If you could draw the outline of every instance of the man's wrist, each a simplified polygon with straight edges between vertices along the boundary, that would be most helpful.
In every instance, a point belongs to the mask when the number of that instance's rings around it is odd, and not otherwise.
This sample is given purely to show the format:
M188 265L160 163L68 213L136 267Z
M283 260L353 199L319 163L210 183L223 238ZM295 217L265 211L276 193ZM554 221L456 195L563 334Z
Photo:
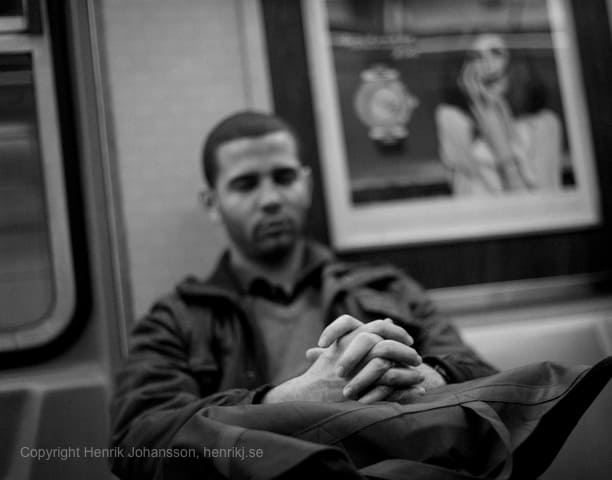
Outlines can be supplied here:
M270 389L262 399L262 403L266 404L287 402L294 401L303 401L320 400L317 395L318 390L316 385L312 383L311 378L302 374L302 375L292 378Z
M296 389L286 385L292 381L290 380L272 388L263 396L261 404L267 404L280 403L297 399L295 390Z

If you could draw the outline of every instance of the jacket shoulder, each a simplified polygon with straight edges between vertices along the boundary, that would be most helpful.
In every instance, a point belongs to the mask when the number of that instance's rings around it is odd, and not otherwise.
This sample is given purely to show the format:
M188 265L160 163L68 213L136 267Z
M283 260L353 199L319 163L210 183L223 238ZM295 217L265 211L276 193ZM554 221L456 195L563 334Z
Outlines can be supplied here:
M418 316L428 316L434 313L435 307L427 293L421 285L402 269L392 264L380 263L341 263L331 266L331 273L335 270L336 280L343 290L355 297L364 309L376 309L381 313L398 314L396 306L401 309L406 308Z
M327 271L327 275L332 275L338 280L360 286L384 287L397 282L413 288L421 289L420 285L404 270L392 264L386 263L360 262L335 262L328 265Z
M132 330L132 338L144 335L148 338L152 338L156 332L160 335L168 335L187 341L193 334L194 330L207 330L212 328L213 313L213 302L201 301L195 301L193 297L183 294L180 287L185 282L180 282L175 289L159 297L154 301L147 312L137 321Z

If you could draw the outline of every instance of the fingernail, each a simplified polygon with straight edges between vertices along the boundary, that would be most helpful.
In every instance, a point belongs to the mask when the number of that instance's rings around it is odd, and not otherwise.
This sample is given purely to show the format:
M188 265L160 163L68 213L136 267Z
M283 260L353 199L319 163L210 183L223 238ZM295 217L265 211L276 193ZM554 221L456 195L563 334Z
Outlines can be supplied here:
M390 318L388 317L383 320L389 322L393 323L393 320Z
M418 364L421 364L422 362L422 357L418 355L417 356L417 360Z
M418 393L421 394L425 394L426 390L422 387L418 386L416 387L415 387Z
M353 392L352 388L349 387L345 387L343 390L343 394L346 398L350 398L352 396Z
M342 377L344 375L345 371L344 367L343 366L339 366L336 368L336 372L337 376Z

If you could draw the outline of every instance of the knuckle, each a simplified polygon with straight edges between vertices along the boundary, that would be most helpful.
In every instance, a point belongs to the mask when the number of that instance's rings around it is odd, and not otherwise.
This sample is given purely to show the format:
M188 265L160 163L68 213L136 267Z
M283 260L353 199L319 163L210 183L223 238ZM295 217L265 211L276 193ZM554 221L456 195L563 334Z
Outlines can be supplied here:
M366 327L369 331L374 332L384 328L385 324L386 323L382 320L378 319L379 320L374 320L366 324Z
M387 360L383 358L378 357L373 360L373 364L375 370L379 372L383 372L387 371L390 367L391 365L390 361Z
M380 385L375 388L382 393L387 394L391 392L393 390L391 386L385 385Z
M411 370L409 370L406 375L407 379L408 380L413 384L417 383L421 381L421 377L419 373L415 371Z
M392 385L397 383L399 378L398 371L393 369L389 369L385 374L384 377L384 381L386 384L390 384Z
M392 392L392 388L390 386L384 385L378 385L372 392L372 396L374 401L376 401L385 398Z
M380 342L385 339L380 335L376 333L371 333L371 337L373 342L378 343Z
M387 352L392 352L397 350L400 351L405 351L411 348L404 344L392 339L388 339L381 342L381 348L382 348Z
M385 396L386 397L392 393L393 393L393 388L389 386L384 386L384 390Z
M360 340L358 341L370 344L374 344L378 342L379 337L375 334L371 332L365 331L361 331L357 336Z
M384 325L380 330L376 332L378 334L383 338L387 339L391 339L397 337L398 332L396 327L389 325Z
M392 357L398 361L403 361L408 360L415 356L416 354L415 350L410 346L400 342L392 340L390 340L380 347L384 349L385 354Z
M385 340L383 339L375 345L373 350L373 354L377 356L382 356L382 357L390 355L393 351L395 346L393 341L389 340Z

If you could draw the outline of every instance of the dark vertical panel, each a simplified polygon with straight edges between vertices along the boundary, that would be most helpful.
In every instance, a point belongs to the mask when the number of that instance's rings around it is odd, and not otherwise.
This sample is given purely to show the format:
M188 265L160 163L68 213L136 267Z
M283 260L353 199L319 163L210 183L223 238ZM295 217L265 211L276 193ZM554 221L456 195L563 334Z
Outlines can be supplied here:
M581 2L577 0L572 0L577 40L581 54L583 77L593 136L593 141L599 177L603 211L609 231L612 218L612 194L610 190L612 184L612 39L606 0L597 0L589 2Z
M302 14L299 1L275 0L262 0L262 9L268 47L269 64L275 110L295 128L300 138L302 159L312 169L314 182L313 203L311 210L309 229L313 237L325 243L329 242L319 155L310 84L302 22Z
M492 238L459 242L436 243L380 249L376 248L341 254L345 259L391 261L406 268L428 287L451 286L574 274L612 270L611 233L612 198L609 191L612 186L611 162L612 154L612 73L612 47L605 0L582 1L573 0L576 27L590 118L602 200L603 224L588 230ZM262 0L274 101L277 112L288 119L295 127L302 138L305 161L313 167L314 178L317 185L312 215L312 230L315 237L324 241L328 239L327 219L321 184L321 173L300 4L298 0Z

